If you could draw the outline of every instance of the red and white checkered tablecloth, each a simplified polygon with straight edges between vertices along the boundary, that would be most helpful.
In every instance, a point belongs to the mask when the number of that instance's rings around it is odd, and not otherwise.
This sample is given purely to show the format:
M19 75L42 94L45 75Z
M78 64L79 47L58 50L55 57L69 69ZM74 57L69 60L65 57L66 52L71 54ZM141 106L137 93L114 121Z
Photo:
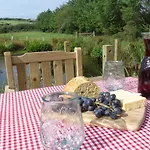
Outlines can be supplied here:
M39 123L40 116L39 115L39 110L41 106L41 96L42 96L51 92L62 91L64 86L52 86L54 87L49 87L36 89L32 90L27 90L19 92L8 93L0 95L0 150L43 150L43 147L40 141L39 130L40 121ZM131 131L123 131L105 128L101 127L97 127L85 126L85 140L80 149L83 150L150 150L150 101L147 101L147 107L146 118L140 130L135 132ZM133 78L126 78L126 85L125 89L136 93L137 85L137 79ZM95 83L103 88L101 81Z

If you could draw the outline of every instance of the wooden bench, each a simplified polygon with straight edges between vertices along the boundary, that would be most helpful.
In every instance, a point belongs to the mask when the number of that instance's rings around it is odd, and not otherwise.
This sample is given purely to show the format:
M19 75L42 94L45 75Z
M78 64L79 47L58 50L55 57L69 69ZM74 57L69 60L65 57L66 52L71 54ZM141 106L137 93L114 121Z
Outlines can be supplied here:
M63 85L64 83L64 70L65 72L66 78L66 82L67 82L71 79L76 76L81 76L83 75L82 62L82 52L81 48L75 48L73 52L58 51L40 52L25 53L24 55L17 56L13 56L12 57L11 52L6 52L4 53L5 59L6 70L8 85L5 92L9 91L8 89L12 90L13 92L15 88L16 90L15 83L14 74L13 70L13 66L16 66L17 74L18 88L17 86L18 91L23 90L35 88L39 88L41 84L41 77L42 79L43 85L44 87L53 85L53 78L54 80L54 85ZM26 66L29 65L29 67L30 73L28 78L27 79ZM64 65L65 69L62 69ZM74 69L74 65L75 63L75 67ZM41 75L40 73L41 70Z

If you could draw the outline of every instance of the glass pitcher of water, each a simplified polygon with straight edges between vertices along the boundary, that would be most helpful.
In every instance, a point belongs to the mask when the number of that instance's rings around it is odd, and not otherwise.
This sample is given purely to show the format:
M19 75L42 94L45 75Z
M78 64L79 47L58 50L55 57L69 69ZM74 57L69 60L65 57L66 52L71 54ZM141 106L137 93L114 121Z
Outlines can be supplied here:
M41 110L40 131L40 135L41 141L45 149L54 150L78 150L82 144L84 140L84 127L82 115L81 110L79 104L78 97L75 93L63 92L56 92L49 94L42 97L43 102Z

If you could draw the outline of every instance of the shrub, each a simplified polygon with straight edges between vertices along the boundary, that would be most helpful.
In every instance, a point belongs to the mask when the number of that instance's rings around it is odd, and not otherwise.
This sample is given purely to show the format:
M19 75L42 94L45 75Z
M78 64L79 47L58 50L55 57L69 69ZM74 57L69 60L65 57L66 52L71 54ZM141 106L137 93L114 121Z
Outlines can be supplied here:
M64 42L59 42L58 44L57 42L56 50L64 50Z
M0 25L0 33L14 32L19 31L31 31L36 30L36 28L34 24L15 24L17 25L3 24L5 25Z
M49 43L47 43L39 41L31 41L33 42L28 42L26 46L27 51L30 52L34 52L47 51L52 51L52 45Z
M123 46L125 47L122 47L120 52L119 59L121 59L123 61L126 68L128 72L128 75L131 76L136 73L137 76L138 72L138 71L135 66L140 66L142 59L143 59L145 50L143 41L139 40L138 42L138 40L135 42L129 42L125 45Z
M52 43L53 50L56 50L58 42L58 40L54 38L53 38L51 43Z
M4 44L0 44L0 54L4 55L2 54L6 51L8 51Z
M5 25L1 25L0 28L0 33L7 33L8 31L8 25L3 26Z
M14 46L14 50L22 50L26 47L25 46L24 42L18 41L13 41L12 45Z
M102 61L101 60L103 59L94 58L86 55L86 57L84 54L83 59L83 74L87 77L99 76L102 75Z
M13 42L7 43L5 42L4 44L0 44L0 52L2 55L5 51L9 51L14 52L18 50L22 50L26 47L25 46L23 42Z
M8 49L7 50L12 52L15 51L15 45L14 47L13 43L10 43L4 46Z
M93 57L102 57L102 47L98 46L95 46L97 47L93 47L95 48L91 51L90 56Z
M95 41L93 40L90 39L92 38L85 38L83 41L83 43L81 47L82 47L83 55L90 55L91 52L95 46Z

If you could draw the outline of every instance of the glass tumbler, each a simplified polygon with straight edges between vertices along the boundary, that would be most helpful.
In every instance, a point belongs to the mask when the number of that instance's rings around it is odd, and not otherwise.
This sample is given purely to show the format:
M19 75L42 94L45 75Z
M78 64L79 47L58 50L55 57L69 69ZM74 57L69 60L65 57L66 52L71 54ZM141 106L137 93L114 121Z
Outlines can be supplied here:
M104 67L103 82L105 88L109 91L113 91L121 89L123 89L125 84L125 77L124 66L122 61L106 61Z
M84 127L82 115L81 110L79 104L78 97L75 93L63 92L56 92L49 94L42 97L43 102L41 110L40 131L40 135L41 141L45 149L50 150L78 150L82 144L84 140Z

